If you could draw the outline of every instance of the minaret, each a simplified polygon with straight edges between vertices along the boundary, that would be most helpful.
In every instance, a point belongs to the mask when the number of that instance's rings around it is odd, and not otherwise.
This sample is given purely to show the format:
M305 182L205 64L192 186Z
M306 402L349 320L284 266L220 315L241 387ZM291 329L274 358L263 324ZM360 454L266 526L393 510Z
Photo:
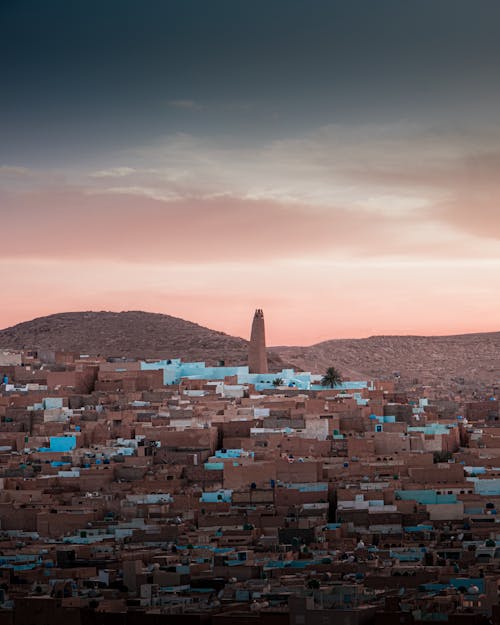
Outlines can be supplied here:
M248 357L249 373L268 373L268 368L265 339L265 331L263 310L258 308L255 312L252 325Z

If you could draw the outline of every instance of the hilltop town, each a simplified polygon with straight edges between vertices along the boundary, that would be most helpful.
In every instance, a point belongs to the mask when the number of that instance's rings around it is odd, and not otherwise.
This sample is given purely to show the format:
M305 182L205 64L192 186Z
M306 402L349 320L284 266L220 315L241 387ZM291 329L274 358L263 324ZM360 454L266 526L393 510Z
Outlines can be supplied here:
M0 349L0 625L181 623L211 625L413 624L436 621L458 624L499 623L500 532L496 529L500 499L500 435L498 387L489 380L432 384L390 376L366 379L335 379L325 374L327 362L312 371L270 366L267 358L263 312L259 308L254 317L250 342L235 345L248 350L247 364L206 361L188 362L175 353L141 358L99 352L87 353L37 345Z

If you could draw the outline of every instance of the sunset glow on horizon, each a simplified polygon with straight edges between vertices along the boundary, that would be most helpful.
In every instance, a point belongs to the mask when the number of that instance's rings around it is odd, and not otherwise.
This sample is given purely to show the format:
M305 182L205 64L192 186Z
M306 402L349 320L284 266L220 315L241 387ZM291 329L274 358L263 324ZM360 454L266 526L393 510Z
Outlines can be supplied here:
M172 315L248 339L254 309L264 308L268 345L306 345L333 338L356 338L384 334L440 335L500 330L500 213L499 38L500 5L486 1L480 9L463 0L405 3L383 0L377 3L303 2L216 2L211 7L196 1L153 3L147 10L137 2L40 3L27 0L2 4L2 83L0 159L0 328L52 313L89 310L141 310Z

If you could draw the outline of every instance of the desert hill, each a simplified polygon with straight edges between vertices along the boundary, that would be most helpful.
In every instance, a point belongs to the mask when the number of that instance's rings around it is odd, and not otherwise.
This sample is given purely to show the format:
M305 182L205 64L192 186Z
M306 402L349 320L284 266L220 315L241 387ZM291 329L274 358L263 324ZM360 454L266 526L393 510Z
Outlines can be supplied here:
M421 383L435 384L441 380L446 384L463 379L466 384L481 382L485 384L500 384L500 332L444 336L375 336L363 339L343 339L326 341L309 347L274 347L273 350L289 363L304 370L324 371L328 366L335 365L344 376L352 379L377 377L394 378L394 374L399 373L402 381L409 382L417 378Z
M173 316L137 311L125 312L74 312L55 314L19 324L0 331L0 347L8 347L18 349L33 347L71 351L95 355L141 357L151 358L156 357L174 358L179 356L185 360L195 360L204 359L208 361L220 360L226 358L232 362L245 362L247 357L247 341L199 325Z

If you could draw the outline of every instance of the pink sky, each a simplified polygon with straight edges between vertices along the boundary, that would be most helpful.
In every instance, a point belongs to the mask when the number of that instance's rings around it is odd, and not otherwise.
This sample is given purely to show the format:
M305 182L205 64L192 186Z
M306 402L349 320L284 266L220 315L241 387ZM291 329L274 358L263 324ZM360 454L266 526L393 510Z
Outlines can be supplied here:
M497 207L500 188L500 158L493 152L410 128L408 137L390 127L353 138L343 129L327 128L295 141L270 143L244 153L185 136L138 149L135 154L115 155L108 168L39 171L11 166L0 167L2 224L0 254L1 305L0 328L50 313L80 310L143 310L174 315L238 336L248 337L254 308L264 308L269 344L310 344L324 339L382 334L444 334L500 330L497 311L500 307L500 212Z
M330 338L359 337L377 334L445 334L498 330L496 310L488 286L497 279L498 269L477 261L472 267L444 263L429 266L406 263L391 267L368 261L347 269L344 265L316 266L312 276L308 266L273 263L258 270L258 282L254 287L255 269L193 266L187 268L167 269L161 265L122 264L93 261L82 265L78 262L24 261L17 264L16 272L2 275L4 290L14 301L1 314L3 326L54 312L85 310L143 310L170 314L239 336L248 337L254 308L263 305L266 321L268 344L309 344ZM469 282L468 299L463 294L463 282ZM292 273L281 279L267 274ZM408 276L413 274L415 281L408 289Z

